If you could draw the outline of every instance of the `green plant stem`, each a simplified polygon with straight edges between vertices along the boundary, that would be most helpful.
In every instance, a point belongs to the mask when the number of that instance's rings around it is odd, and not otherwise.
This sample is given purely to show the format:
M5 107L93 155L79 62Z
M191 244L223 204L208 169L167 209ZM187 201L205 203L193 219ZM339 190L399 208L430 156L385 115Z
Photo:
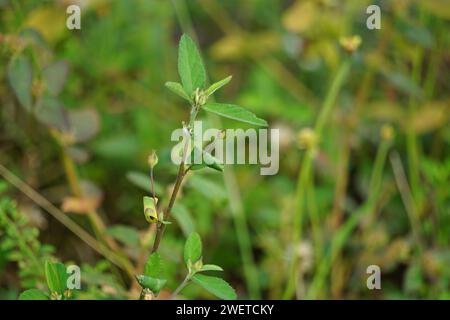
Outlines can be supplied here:
M317 207L316 199L314 178L311 177L306 191L307 195L306 196L308 199L307 203L313 238L314 240L314 261L321 261L322 256L323 244L323 232L320 223L320 219Z
M391 155L390 159L393 170L396 183L407 213L415 243L417 247L419 255L420 256L424 246L421 241L420 222L414 203L412 196L400 158L400 156L396 152Z
M294 220L293 233L291 245L291 260L288 271L288 279L287 286L283 295L283 299L290 299L294 293L298 280L298 276L299 272L297 272L299 264L299 260L297 257L297 247L301 238L302 227L303 223L303 211L305 199L305 191L307 186L307 182L310 174L314 150L310 147L307 151L303 159L297 182L297 184L294 207Z
M157 215L158 220L161 220L160 214L159 210L157 210L157 203L155 191L154 186L154 178L153 167L151 167L150 170L150 190L153 200L154 206L157 211Z
M172 209L174 204L181 185L185 175L185 170L184 159L179 167L179 168L174 188L171 196L169 202L168 206L164 214L164 218L167 222L170 218ZM157 252L159 248L160 243L166 227L166 225L162 223L158 223L157 227L157 231L152 249L152 253Z
M299 259L295 249L300 242L303 222L303 210L308 182L312 175L312 162L315 151L313 147L309 147L306 153L303 160L298 178L294 206L294 221L292 241L292 255L290 264L288 270L288 279L286 288L283 297L285 299L290 299L294 293L296 285L298 281L298 275ZM323 106L319 115L314 130L314 134L319 142L324 127L329 117L334 105L339 92L349 72L351 63L349 58L341 64L326 96Z
M185 162L187 154L189 150L190 141L188 139L184 146L181 162L178 171L174 187L167 207L164 212L164 220L169 221L173 207L182 184L183 180L190 168L185 169ZM158 251L161 241L165 231L166 225L158 221L156 233L154 241L151 252L153 253ZM193 125L199 109L197 106L192 106L190 116L188 129L189 134ZM142 288L140 297L142 297L144 288L143 290Z
M188 273L182 282L173 292L170 298L172 300L176 298L181 291L189 282L191 278L191 275L189 274Z
M249 230L247 220L240 195L239 186L237 183L233 168L228 167L223 171L224 181L230 204L230 209L236 234L244 271L245 280L250 299L260 299L261 295L258 277L258 270L255 264L253 255ZM175 8L177 11L177 17L180 25L184 32L188 34L191 29L192 31L193 38L197 38L195 34L190 15L184 0L182 0L183 4L180 6ZM220 118L209 114L207 114L212 123L217 127L222 127ZM214 101L213 97L210 97L209 101Z
M419 162L420 164L419 156L417 136L413 124L413 120L416 108L416 97L410 97L408 108L408 115L409 119L408 123L406 140L407 152L409 163L409 169L408 171L412 194L416 207L419 203L419 195L420 187L419 183L420 178L419 171ZM413 68L411 77L413 82L418 85L419 83L421 69L422 51L420 48L417 48L414 55L413 62Z
M187 155L189 150L190 140L187 139L183 150L181 162L179 166L178 172L173 190L167 207L164 213L164 218L167 222L170 219L171 213L184 178L188 172L185 168L185 163ZM166 227L166 225L160 222L159 222L157 226L157 230L154 242L152 249L152 253L157 252L163 235ZM187 127L189 134L192 128L199 110L199 107L194 105L191 109L189 121L189 126Z
M377 201L380 191L384 165L386 161L387 156L390 146L391 145L389 141L383 141L380 146L376 155L374 166L374 169L371 176L369 184L368 213L368 225L371 225L375 220L376 209L375 205Z
M310 288L306 297L308 299L317 299L330 272L332 266L335 260L339 255L344 245L354 229L359 223L362 217L367 216L367 214L375 211L375 207L380 193L382 178L382 174L386 161L387 156L391 143L390 141L383 141L378 149L374 166L371 176L370 186L369 191L370 193L365 203L356 210L351 215L339 229L333 237L330 248L327 255L322 260L318 267L311 284Z
M329 118L331 112L335 104L336 99L343 84L349 72L351 64L350 58L349 58L343 62L339 68L325 99L323 106L316 123L315 129L315 133L319 138L322 133L324 126Z
M421 201L420 170L419 165L420 161L419 150L419 143L417 138L417 134L413 125L414 113L415 115L417 104L417 97L411 95L409 99L408 110L408 114L407 141L407 153L409 161L409 177L413 202L416 207L416 210L421 210ZM413 83L419 87L421 87L421 76L422 70L423 50L421 46L417 46L413 52L412 66L411 79ZM419 7L419 19L422 23L425 17L424 12Z
M18 30L21 26L24 20L25 16L21 6L20 1L16 0L13 0L12 3L14 7L14 10L16 14L16 18L18 26L17 25Z

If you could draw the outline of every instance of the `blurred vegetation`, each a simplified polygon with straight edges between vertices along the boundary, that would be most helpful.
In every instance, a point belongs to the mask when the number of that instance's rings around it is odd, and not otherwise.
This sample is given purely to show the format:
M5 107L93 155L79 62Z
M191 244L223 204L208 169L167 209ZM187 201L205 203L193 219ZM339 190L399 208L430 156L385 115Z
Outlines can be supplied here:
M229 1L207 0L92 0L76 1L0 0L0 299L14 299L26 288L45 288L44 260L50 257L81 267L82 290L75 294L80 299L138 299L139 289L132 275L142 273L155 231L149 228L142 211L142 196L149 194L147 155L156 148L160 161L155 176L157 197L166 198L177 171L170 159L170 133L188 117L189 110L163 86L167 80L177 79L177 43L182 32L190 34L200 45L211 83L231 74L234 80L217 95L246 107L280 130L280 170L276 176L261 176L257 165L227 166L223 176L210 171L190 177L183 186L182 195L174 211L175 222L168 228L160 249L168 282L158 298L167 298L184 278L182 251L186 236L195 229L202 237L204 258L225 268L225 276L241 298L308 298L367 299L450 298L450 95L450 38L449 34L450 4L444 0L365 1L311 0L286 1L268 0ZM349 59L338 43L341 37L359 35L363 42L351 58L346 77L342 69ZM75 1L82 7L82 30L66 29L66 7ZM382 6L381 30L366 29L366 7L372 3ZM366 267L380 265L382 290L366 289ZM185 297L206 299L213 297L191 285L181 292ZM223 121L226 128L241 126L232 121ZM202 117L213 125L218 119Z

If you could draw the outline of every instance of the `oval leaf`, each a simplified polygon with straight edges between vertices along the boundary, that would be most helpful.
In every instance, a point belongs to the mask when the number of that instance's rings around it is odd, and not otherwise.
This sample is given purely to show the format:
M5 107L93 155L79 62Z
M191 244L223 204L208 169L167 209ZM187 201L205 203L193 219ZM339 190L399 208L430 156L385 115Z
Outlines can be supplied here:
M67 275L65 266L62 263L46 261L45 264L45 272L48 288L52 291L57 292L63 294L66 288L68 275Z
M21 293L18 298L20 300L49 300L49 298L43 291L36 289L30 289Z
M126 174L126 178L132 183L137 186L148 192L151 192L151 183L150 176L141 172L135 171L131 171ZM163 192L163 188L160 184L155 181L154 182L154 190L157 195L162 193Z
M165 86L174 93L186 100L190 102L191 102L191 100L189 96L185 91L181 84L176 82L167 82L166 81Z
M162 271L162 265L160 256L158 252L154 252L149 256L145 265L145 276L153 277L155 278L159 277Z
M212 264L206 264L204 265L200 268L199 272L212 271L223 271L223 269L219 266Z
M35 105L34 112L35 116L41 123L49 127L55 128L61 131L67 132L69 129L68 117L63 105L57 98L44 95L38 99Z
M42 72L42 77L45 83L47 91L50 95L55 96L59 94L63 88L66 81L69 69L68 64L64 61L58 61L46 67Z
M33 76L31 63L27 57L20 55L9 63L8 70L8 80L18 100L23 107L28 111L30 111L32 107L32 95L31 97L32 80Z
M124 244L131 247L135 247L139 246L139 236L137 232L134 228L128 226L122 225L115 225L108 228L107 227L106 233Z
M209 153L205 151L203 151L196 147L195 146L191 153L190 159L192 164L191 169L192 170L199 170L205 167L208 167L221 172L224 170L224 165L216 158ZM196 161L197 159L197 155L201 155L200 154L202 155L201 161Z
M207 96L209 96L213 94L216 91L228 83L232 78L231 74L230 76L211 85L206 91Z
M200 54L193 40L188 36L184 34L181 38L179 45L178 64L178 70L185 92L190 96L196 88L203 88L205 84L206 76L205 68L202 61Z
M223 117L251 124L265 127L268 125L266 121L257 117L251 112L239 106L231 104L213 103L208 103L202 107L207 111L211 112Z
M187 240L185 244L184 251L184 260L188 265L189 261L193 264L194 263L198 261L201 257L202 253L202 246L201 239L198 233L194 232L192 233L191 233Z
M175 219L178 223L184 235L188 236L190 234L195 231L195 224L191 214L187 208L183 205L180 203L176 203L173 208L172 210L172 214Z
M223 300L236 300L237 296L234 289L224 280L220 278L198 274L193 276L192 281L211 293Z
M89 140L96 135L100 128L100 117L98 113L95 109L83 109L81 110L71 110L69 114L69 121L71 128L72 133L74 137L75 142L84 142Z
M188 181L189 186L193 188L202 194L206 197L213 201L221 201L227 198L227 194L225 190L223 186L218 184L214 181L210 179L205 178L204 176L198 175L192 175Z

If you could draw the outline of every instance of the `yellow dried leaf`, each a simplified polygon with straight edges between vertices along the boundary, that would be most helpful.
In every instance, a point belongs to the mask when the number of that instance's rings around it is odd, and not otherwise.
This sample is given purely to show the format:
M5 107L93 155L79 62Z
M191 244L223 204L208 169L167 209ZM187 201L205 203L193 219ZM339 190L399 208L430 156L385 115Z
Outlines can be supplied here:
M279 36L276 32L259 32L261 33L252 34L251 40L246 42L246 49L252 51L250 52L255 52L259 55L264 54L278 50L281 46L281 42ZM262 47L265 50L261 50Z
M449 110L450 105L442 102L429 102L421 108L415 112L413 116L411 121L414 132L421 134L436 130L446 125L448 125L449 121ZM405 121L404 125L407 126L408 125Z
M66 11L62 8L55 7L50 9L50 7L46 8L44 7L32 11L28 16L26 20L25 25L38 31L48 42L53 43L59 40L67 29L66 26Z
M381 100L383 101L376 101L368 105L366 113L368 117L373 119L378 120L385 122L389 122L396 123L401 122L405 117L405 113L402 107L398 104L392 102Z
M309 30L314 23L318 15L317 5L311 1L297 1L285 12L282 18L282 22L284 26L288 31L301 33Z
M426 9L426 10L439 17L446 19L450 19L450 8L449 1L447 0L436 0L422 1L416 0L416 2Z
M210 50L212 57L218 60L234 60L239 59L244 56L245 52L245 41L243 37L234 33L233 35L223 37L219 40L212 46Z
M92 210L96 210L100 205L101 201L101 197L87 197L83 198L75 197L64 197L62 205L62 211L80 214L85 214Z

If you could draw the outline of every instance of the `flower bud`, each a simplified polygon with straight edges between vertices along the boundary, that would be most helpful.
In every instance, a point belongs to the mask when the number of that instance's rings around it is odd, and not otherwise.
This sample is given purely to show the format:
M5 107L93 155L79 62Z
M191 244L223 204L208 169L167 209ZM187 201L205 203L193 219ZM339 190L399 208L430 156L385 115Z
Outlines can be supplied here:
M390 125L386 125L386 124L382 126L380 130L380 136L382 140L386 141L390 141L393 139L394 135L394 130L392 126Z
M308 149L314 147L317 141L317 138L315 132L310 128L303 128L298 134L298 144L301 149Z
M206 99L207 97L205 92L199 88L197 88L194 92L193 101L194 99L194 105L197 106L201 106L205 104L206 103Z
M152 170L157 164L158 162L158 157L155 150L152 150L151 154L148 157L148 164Z

